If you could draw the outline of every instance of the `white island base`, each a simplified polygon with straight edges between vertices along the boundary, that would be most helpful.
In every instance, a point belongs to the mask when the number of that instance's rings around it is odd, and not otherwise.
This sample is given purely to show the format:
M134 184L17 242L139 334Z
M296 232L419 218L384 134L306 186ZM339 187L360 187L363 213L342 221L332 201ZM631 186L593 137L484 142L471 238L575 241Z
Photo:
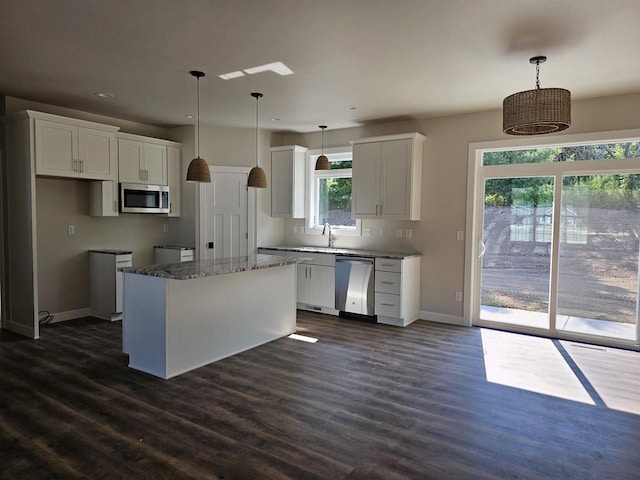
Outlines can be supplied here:
M129 356L129 367L166 379L296 332L296 264L289 264L267 268L188 279L175 279L125 272L124 287L123 349Z

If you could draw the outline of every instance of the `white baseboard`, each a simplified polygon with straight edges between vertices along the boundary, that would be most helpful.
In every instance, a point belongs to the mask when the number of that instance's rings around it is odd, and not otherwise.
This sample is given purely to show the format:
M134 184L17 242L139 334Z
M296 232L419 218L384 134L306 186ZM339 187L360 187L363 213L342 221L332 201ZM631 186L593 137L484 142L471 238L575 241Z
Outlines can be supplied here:
M454 325L463 326L470 326L464 319L463 317L459 316L452 315L425 311L420 311L420 319L423 320Z
M54 318L50 323L56 323L69 320L80 318L92 315L91 308L86 308L82 309L73 310L69 311L59 312L53 314Z

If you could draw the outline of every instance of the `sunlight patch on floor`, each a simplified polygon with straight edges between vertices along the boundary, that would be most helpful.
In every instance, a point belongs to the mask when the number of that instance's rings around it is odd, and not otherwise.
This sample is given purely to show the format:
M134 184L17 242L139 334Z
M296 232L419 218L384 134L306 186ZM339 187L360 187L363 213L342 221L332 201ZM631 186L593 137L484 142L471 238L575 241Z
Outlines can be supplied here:
M562 345L591 385L593 389L607 407L612 409L634 414L640 414L640 354L636 352L610 348L589 346L567 341L560 341Z
M485 329L481 329L482 340L485 364L485 370L487 381L515 388L588 404L595 405L593 400L558 350L550 339L543 338Z
M315 343L319 340L317 338L296 334L289 334L288 338L296 340L303 341L309 343Z

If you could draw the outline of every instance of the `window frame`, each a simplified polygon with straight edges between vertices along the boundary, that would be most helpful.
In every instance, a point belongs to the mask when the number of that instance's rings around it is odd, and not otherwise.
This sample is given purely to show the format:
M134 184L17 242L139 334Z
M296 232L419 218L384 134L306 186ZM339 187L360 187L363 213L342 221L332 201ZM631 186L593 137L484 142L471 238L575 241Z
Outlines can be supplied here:
M319 149L309 150L306 153L307 176L306 181L306 210L305 233L312 235L320 235L323 229L323 225L316 225L315 219L317 210L318 183L316 179L323 178L328 178L343 177L338 172L348 172L352 175L352 169L347 169L323 171L315 171L315 164L318 157L323 153L333 161L352 159L352 146L325 148L323 152ZM356 219L356 225L352 227L336 226L332 225L333 232L342 236L361 236L362 225L360 219Z

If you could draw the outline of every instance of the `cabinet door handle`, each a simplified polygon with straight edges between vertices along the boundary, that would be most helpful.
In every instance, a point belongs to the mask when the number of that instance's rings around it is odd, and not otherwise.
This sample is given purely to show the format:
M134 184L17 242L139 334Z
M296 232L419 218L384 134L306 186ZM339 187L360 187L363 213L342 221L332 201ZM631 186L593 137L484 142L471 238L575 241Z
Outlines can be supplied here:
M77 159L73 159L72 162L72 171L76 172L77 170Z
M80 172L83 173L84 171L84 162L81 158L81 160L79 160L80 164Z
M309 279L311 279L312 273L312 269L313 268L309 267Z
M383 214L383 204L380 204L380 216L384 215Z
M381 303L381 305L386 306L395 306L395 304L385 303Z
M117 200L113 202L114 213L115 212L119 211L118 210L118 204Z
M396 282L385 281L381 281L382 284L384 284L392 285Z
M379 205L377 203L376 205L376 214L374 215L378 216Z

